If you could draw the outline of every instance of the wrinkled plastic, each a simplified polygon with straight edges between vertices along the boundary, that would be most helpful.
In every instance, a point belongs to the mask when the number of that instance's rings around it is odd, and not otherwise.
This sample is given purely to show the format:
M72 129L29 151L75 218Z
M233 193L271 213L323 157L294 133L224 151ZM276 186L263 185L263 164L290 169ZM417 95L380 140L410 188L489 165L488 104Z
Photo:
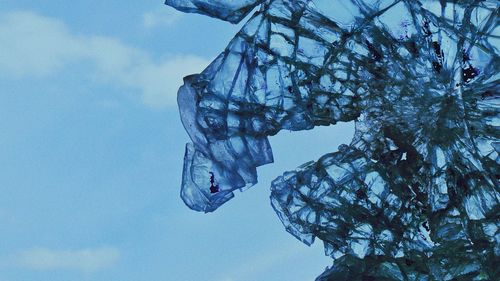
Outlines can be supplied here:
M499 273L496 264L500 257L499 186L500 171L499 34L497 1L416 1L270 0L263 3L228 46L201 74L187 77L178 97L182 120L193 142L187 146L181 195L188 206L199 211L212 211L233 197L233 190L248 188L257 182L256 167L273 162L272 152L267 138L284 129L295 131L350 121L356 124L355 136L350 144L342 145L338 150L280 176L271 185L271 202L287 231L308 245L319 239L323 241L326 254L334 259L333 265L316 280L493 280ZM241 7L253 8L258 1L176 1L174 7L225 19ZM211 193L211 174L219 192ZM195 2L211 3L209 9L196 6ZM195 7L180 8L180 2Z

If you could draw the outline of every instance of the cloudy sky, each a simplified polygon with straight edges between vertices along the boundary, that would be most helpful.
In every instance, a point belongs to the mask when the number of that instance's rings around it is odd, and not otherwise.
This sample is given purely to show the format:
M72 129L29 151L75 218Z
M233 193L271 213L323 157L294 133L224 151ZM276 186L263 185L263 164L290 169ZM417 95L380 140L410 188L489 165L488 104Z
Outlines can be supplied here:
M269 184L276 176L303 163L335 150L339 144L348 142L353 134L353 124L341 124L305 132L283 132L271 139L276 163L259 168L259 183L211 214L196 213L183 205L179 191L184 146L188 138L179 120L175 97L183 76L201 71L227 44L240 26L197 15L179 13L157 1L48 0L44 1L0 0L0 186L0 281L118 280L123 281L231 281L281 280L296 281L311 280L331 264L330 258L324 257L321 242L308 248L286 232L269 204Z

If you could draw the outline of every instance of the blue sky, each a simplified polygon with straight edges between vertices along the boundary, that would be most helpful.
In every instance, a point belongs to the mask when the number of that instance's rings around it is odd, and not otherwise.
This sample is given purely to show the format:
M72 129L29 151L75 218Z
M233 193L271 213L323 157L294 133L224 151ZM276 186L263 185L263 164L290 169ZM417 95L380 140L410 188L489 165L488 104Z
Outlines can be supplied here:
M0 129L0 281L51 280L190 281L311 280L332 263L325 255L320 242L308 248L286 232L269 204L269 185L272 180L283 172L336 149L339 144L349 142L353 133L353 124L341 124L305 132L282 132L271 139L276 163L259 168L259 183L230 201L214 213L204 214L189 210L179 197L184 146L188 139L179 119L174 96L183 76L201 71L227 44L240 27L203 16L179 13L157 1L112 1L82 0L20 1L0 0Z

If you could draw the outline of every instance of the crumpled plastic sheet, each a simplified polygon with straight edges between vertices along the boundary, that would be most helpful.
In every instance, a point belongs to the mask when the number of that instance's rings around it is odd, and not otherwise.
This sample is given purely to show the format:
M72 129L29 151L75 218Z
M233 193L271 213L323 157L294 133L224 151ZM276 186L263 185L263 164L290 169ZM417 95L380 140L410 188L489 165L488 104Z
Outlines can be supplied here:
M184 1L168 0L167 4L182 11L199 13L236 23L253 11L255 12L226 48L202 73L186 77L178 95L181 119L192 140L186 148L181 196L190 209L207 212L213 211L234 196L233 191L250 187L257 182L256 167L273 162L272 151L267 138L283 129L295 131L342 122L355 121L356 129L352 142L277 178L271 185L271 203L289 233L309 245L317 238L323 241L326 253L335 261L317 280L493 280L500 275L496 265L500 260L499 181L500 147L499 50L500 44L499 1L276 0L260 1L198 0ZM211 192L211 174L218 186L218 192Z

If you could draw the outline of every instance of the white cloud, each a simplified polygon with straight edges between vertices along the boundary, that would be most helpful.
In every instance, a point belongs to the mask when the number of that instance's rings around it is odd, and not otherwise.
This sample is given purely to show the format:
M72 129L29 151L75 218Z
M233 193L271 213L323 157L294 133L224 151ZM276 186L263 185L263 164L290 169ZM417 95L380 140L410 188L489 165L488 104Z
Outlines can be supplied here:
M55 270L59 269L72 270L76 270L84 272L95 272L114 265L118 260L120 256L120 252L116 248L108 247L101 247L103 248L74 250L56 250L44 248L37 248L24 251L15 256L14 260L16 265L33 270Z
M152 28L162 26L170 26L177 22L182 16L184 14L172 8L167 8L169 9L164 9L147 12L143 14L143 26L147 28Z
M29 77L43 77L59 73L77 64L90 63L92 72L87 74L99 81L127 87L140 91L145 104L154 107L161 107L175 104L175 98L178 87L182 84L182 77L194 73L199 73L210 62L203 58L191 55L180 55L159 59L152 58L147 52L125 44L115 38L100 36L88 36L72 33L64 23L56 19L42 16L31 12L21 11L0 15L0 70L0 74L4 77L19 79Z

